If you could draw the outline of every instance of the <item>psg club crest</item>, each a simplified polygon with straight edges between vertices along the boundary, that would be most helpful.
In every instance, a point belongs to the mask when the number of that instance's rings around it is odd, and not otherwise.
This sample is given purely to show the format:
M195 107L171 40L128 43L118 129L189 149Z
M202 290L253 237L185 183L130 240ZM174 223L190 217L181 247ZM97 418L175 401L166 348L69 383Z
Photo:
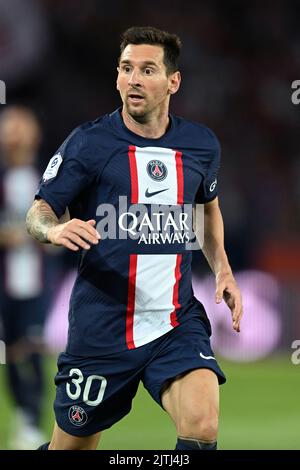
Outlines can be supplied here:
M69 408L69 414L68 412L69 419L72 424L76 426L82 426L86 423L88 418L86 413L84 409L82 407L75 405L74 405Z
M166 177L168 173L166 165L162 162L158 160L151 160L147 165L147 172L148 174L153 180L158 181L163 181Z

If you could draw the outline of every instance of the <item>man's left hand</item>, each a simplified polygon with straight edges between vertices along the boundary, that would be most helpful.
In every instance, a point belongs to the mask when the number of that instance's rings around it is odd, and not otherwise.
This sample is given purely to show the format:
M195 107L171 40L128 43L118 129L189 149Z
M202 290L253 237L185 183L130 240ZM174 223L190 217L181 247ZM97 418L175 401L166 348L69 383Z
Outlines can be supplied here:
M233 329L238 332L240 332L240 324L243 312L242 300L241 293L232 274L230 273L216 274L216 293L215 295L216 303L220 304L223 298L231 311L233 325Z

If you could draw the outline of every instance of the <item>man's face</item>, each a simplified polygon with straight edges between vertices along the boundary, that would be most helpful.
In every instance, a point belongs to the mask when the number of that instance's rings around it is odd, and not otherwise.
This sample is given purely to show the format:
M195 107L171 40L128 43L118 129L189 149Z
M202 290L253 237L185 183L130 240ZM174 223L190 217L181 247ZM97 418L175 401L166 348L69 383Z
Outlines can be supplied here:
M179 86L180 80L180 76L179 71L167 76L166 67L163 61L164 55L163 47L144 44L140 45L135 45L129 44L124 50L121 56L118 69L117 88L119 90L124 107L128 114L135 118L143 118L153 111L162 108L169 99L169 95L176 92Z
M10 163L14 165L30 163L32 156L29 154L33 154L36 150L40 141L40 128L34 116L29 112L15 108L6 110L1 116L0 123L0 146ZM29 160L27 163L27 157Z

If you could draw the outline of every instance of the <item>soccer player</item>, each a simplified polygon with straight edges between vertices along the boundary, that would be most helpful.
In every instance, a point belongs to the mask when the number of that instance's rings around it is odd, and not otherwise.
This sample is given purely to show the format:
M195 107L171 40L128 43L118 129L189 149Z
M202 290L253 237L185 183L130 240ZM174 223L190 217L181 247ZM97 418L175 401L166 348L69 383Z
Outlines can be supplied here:
M41 138L41 128L36 116L29 108L18 106L9 106L0 114L0 156L1 160L0 179L0 317L7 354L7 363L4 369L7 374L9 390L16 407L12 426L9 437L9 447L13 449L35 449L44 437L40 429L40 420L44 393L43 372L43 329L47 313L48 292L44 289L46 260L42 247L28 235L24 226L24 219L33 199L39 179L39 174L35 165Z
M233 328L239 332L242 312L241 296L228 262L223 243L223 224L217 197L217 174L220 156L219 143L213 132L204 126L169 114L169 99L179 88L181 79L178 63L181 44L178 36L150 27L132 27L123 34L118 68L117 87L124 105L120 109L76 128L50 160L27 218L28 233L41 242L61 245L79 253L78 274L70 300L68 341L66 349L59 357L56 379L57 392L55 402L56 423L50 444L45 444L39 449L96 449L101 432L114 424L130 411L133 398L141 380L152 397L169 415L175 424L178 436L176 450L211 450L217 448L218 406L218 385L226 381L210 347L210 324L202 304L192 294L191 277L190 220L189 207L198 203L204 205L204 240L203 251L216 277L216 302L226 301L231 311ZM63 222L59 219L69 210L70 220Z

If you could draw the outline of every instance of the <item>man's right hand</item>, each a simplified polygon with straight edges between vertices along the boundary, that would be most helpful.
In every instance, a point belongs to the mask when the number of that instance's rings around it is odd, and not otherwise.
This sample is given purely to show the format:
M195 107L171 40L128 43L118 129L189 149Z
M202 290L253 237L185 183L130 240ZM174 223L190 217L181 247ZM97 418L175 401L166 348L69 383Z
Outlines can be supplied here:
M86 249L90 249L90 246L98 244L100 237L100 235L94 227L96 223L96 221L92 219L86 222L79 219L74 218L67 222L50 228L47 233L47 237L50 243L54 245L63 246L73 251L77 251L81 248Z

